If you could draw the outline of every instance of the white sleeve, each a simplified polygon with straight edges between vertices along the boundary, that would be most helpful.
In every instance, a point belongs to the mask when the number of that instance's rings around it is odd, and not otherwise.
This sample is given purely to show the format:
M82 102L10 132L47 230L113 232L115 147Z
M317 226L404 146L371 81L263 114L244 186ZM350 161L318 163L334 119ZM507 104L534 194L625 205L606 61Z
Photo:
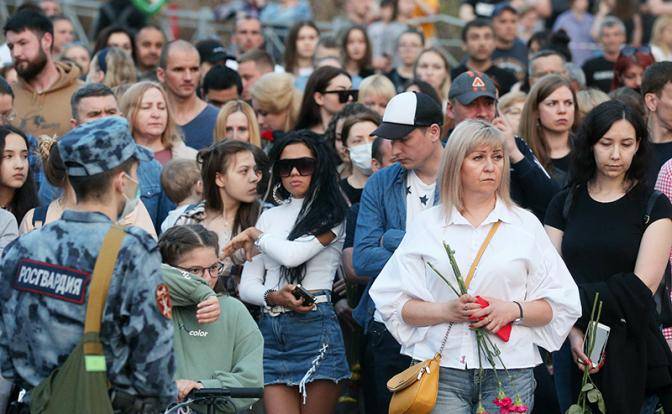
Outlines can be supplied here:
M388 330L403 347L409 347L424 340L429 329L428 325L423 327L411 325L405 322L402 316L402 310L405 304L412 299L435 303L436 300L427 286L426 277L426 265L422 252L423 241L422 236L425 220L414 220L408 229L401 243L374 282L369 293L382 317Z
M531 336L534 343L550 352L556 351L561 347L571 328L581 315L581 306L578 288L564 262L539 223L536 233L536 250L530 258L531 264L526 285L526 296L525 301L544 299L548 302L552 309L552 319L547 325L540 327L528 327Z
M264 285L265 267L263 253L254 257L250 262L246 262L243 268L239 290L240 299L245 302L255 305L264 306L264 293L268 290Z
M291 241L283 237L268 233L264 233L258 240L259 247L262 252L285 267L290 268L296 267L308 261L328 246L324 246L314 235L309 235L303 236ZM339 225L330 230L337 236L332 243L338 240L342 235L342 225Z

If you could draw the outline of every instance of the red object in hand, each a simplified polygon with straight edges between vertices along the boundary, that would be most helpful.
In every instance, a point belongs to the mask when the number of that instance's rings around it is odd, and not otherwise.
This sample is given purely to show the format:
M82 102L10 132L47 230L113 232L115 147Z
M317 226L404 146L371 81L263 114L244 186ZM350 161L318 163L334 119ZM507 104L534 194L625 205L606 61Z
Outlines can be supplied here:
M509 340L512 328L512 324L510 322L495 333L499 338L505 342L508 342ZM483 308L489 306L489 302L480 296L475 297L477 303ZM483 320L483 317L479 319Z

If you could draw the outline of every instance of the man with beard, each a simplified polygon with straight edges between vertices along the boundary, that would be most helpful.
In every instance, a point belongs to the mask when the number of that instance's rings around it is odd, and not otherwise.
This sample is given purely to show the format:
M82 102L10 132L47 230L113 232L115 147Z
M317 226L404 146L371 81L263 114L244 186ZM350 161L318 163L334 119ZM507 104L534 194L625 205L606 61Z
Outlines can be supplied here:
M54 36L52 22L42 14L31 10L25 9L10 17L4 27L4 32L19 78L14 85L16 119L13 124L33 136L45 134L61 136L70 129L70 118L69 103L71 95L78 89L82 82L78 80L80 73L78 68L68 63L55 62L51 55Z
M455 79L461 74L469 70L485 73L493 79L497 84L500 96L508 93L517 80L513 72L498 67L493 64L492 57L495 47L494 32L489 21L482 19L475 19L466 24L462 31L463 48L467 55L466 61L451 71L451 79Z
M138 78L142 80L147 80L158 81L156 74L156 69L158 65L162 48L166 41L165 35L159 27L153 24L148 24L138 31L135 37L136 49L135 47L138 73Z

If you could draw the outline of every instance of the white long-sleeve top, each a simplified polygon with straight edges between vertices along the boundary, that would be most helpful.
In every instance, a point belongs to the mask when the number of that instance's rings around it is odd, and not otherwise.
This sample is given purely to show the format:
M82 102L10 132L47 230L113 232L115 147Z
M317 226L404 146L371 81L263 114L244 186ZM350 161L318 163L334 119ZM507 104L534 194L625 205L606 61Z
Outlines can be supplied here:
M457 295L428 267L429 262L459 290L458 284L443 246L443 240L454 250L457 263L464 280L477 253L493 224L498 220L503 221L482 257L468 290L469 294L509 301L532 301L544 298L551 306L553 313L552 321L544 327L527 327L514 324L509 342L505 343L495 336L490 335L501 351L501 357L507 368L528 368L542 363L537 346L553 351L560 348L570 329L581 314L581 309L578 289L568 270L547 236L541 224L533 214L516 206L508 207L499 199L494 209L479 227L474 228L455 208L448 218L440 205L422 212L406 231L405 237L372 286L370 294L382 316L388 330L401 343L401 352L419 360L431 358L439 349L448 324L420 327L405 323L401 312L407 301L413 299L438 303L455 299ZM460 369L479 368L476 334L465 323L454 323L442 355L441 366ZM483 368L491 368L485 360Z
M240 298L244 301L252 304L264 306L264 293L270 289L279 289L288 283L280 274L281 265L290 268L306 263L305 276L301 285L308 290L331 290L335 274L339 264L345 236L342 223L331 230L337 236L329 245L325 246L313 235L302 236L292 241L286 239L294 226L304 200L291 198L290 202L264 211L257 222L256 227L263 232L258 242L261 253L253 258L251 262L246 262L244 266L239 287Z

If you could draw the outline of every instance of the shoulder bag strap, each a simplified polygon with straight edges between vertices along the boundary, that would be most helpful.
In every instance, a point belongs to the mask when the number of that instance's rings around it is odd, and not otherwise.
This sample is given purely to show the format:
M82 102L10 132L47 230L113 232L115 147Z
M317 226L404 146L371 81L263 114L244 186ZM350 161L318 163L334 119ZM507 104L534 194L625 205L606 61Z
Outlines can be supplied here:
M465 284L468 289L470 283L474 276L475 272L482 257L485 251L491 240L501 224L501 220L494 223L485 239L480 247L474 260L470 268ZM444 349L451 329L453 325L453 322L451 322L442 341L438 354L436 354L440 356Z
M112 225L106 234L96 261L91 279L87 304L84 331L85 338L90 333L100 333L101 318L114 268L125 233L122 227L116 225ZM102 355L102 345L99 341L95 342L84 341L84 353L87 355Z

